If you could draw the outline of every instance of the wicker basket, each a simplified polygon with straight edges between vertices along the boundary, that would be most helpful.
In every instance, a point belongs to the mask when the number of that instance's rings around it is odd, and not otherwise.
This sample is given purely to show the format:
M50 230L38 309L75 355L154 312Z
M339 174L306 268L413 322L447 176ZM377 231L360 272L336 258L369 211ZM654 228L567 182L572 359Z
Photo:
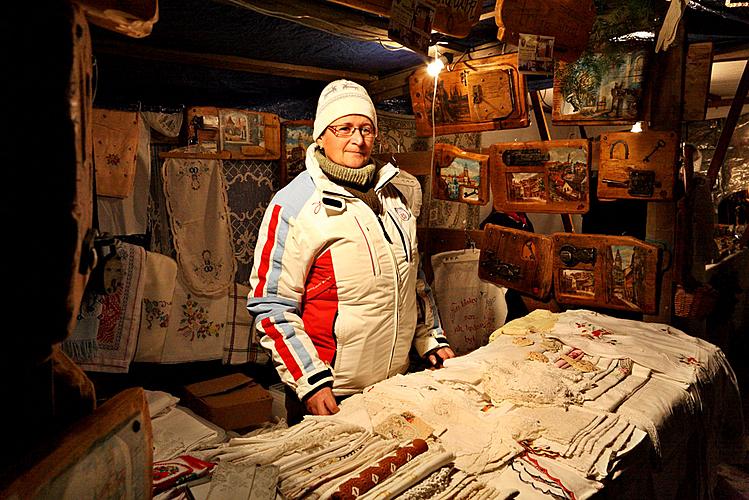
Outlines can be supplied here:
M676 316L688 318L702 318L710 314L715 308L719 295L717 291L709 285L705 284L697 287L690 291L678 284L675 294L674 301L674 312Z

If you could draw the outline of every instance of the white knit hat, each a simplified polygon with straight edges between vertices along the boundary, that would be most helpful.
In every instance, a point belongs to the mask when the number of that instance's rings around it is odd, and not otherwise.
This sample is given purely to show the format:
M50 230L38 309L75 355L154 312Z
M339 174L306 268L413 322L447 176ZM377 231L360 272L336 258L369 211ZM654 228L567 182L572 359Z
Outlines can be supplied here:
M372 101L365 88L354 82L347 80L337 80L328 84L322 91L318 101L313 133L315 139L319 138L330 124L341 117L354 114L368 117L372 122L376 131L377 127L377 115Z

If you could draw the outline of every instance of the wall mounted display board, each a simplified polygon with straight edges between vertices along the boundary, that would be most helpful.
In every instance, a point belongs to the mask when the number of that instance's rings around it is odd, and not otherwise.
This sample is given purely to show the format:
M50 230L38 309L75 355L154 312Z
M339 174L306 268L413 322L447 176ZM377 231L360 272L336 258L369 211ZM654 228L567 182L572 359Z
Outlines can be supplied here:
M313 128L314 122L311 120L291 120L282 122L281 127L281 144L282 148L281 157L281 183L282 187L286 185L305 169L306 148L314 142L313 135Z
M524 77L517 70L517 54L513 53L455 64L441 72L437 80L436 96L433 116L432 100L435 96L435 79L428 74L425 67L416 71L409 79L410 93L416 122L417 136L432 136L432 118L434 118L435 130L436 135L483 131L488 130L528 127L529 121Z
M589 208L590 148L588 139L501 143L493 144L490 149L490 173L494 208L502 212L511 211L555 213L586 213Z
M489 155L468 152L450 144L435 144L435 154L432 193L432 198L478 205L486 205L489 200Z
M235 109L223 109L212 107L191 107L186 112L188 141L192 144L199 144L204 151L215 151L221 159L258 159L275 160L281 157L280 141L280 125L278 116L274 114Z
M484 229L484 234L480 245L481 249L479 260L479 278L510 288L517 290L540 299L545 299L549 294L552 284L552 240L546 236L487 223Z
M663 201L672 199L676 168L677 152L677 140L675 132L658 132L649 130L640 133L622 132L601 134L600 154L597 190L597 197L603 199L639 199L651 201Z
M706 116L708 96L710 88L713 57L713 42L691 43L687 49L685 77L682 119L686 121L699 121L704 120Z
M552 2L545 0L516 0L510 1L498 0L495 5L495 20L498 27L497 39L518 47L520 33L554 37L554 55L556 59L567 62L573 62L585 50L596 15L595 6L593 0L556 0Z
M654 314L657 306L656 286L659 260L659 248L631 237L565 233L555 233L551 236L553 240L553 278L555 299L561 304L572 304L584 306L594 306Z
M472 27L479 22L482 4L477 0L456 2L452 0L433 0L436 6L432 29L438 32L458 38L463 38L469 35ZM356 9L387 17L391 15L393 0L332 0L332 2Z
M644 50L627 51L623 50L603 53L595 53L587 52L573 63L558 62L554 72L552 122L561 125L616 125L633 123L641 118L646 69L648 58L648 52Z

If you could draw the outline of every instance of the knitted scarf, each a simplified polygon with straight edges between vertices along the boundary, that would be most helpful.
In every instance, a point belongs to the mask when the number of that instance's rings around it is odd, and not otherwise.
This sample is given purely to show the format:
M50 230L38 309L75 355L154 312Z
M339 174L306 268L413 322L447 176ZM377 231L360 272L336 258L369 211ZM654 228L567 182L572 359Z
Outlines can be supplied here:
M320 149L315 150L315 157L323 172L327 175L329 179L343 187L353 195L365 202L376 214L382 214L382 207L378 197L374 189L374 175L377 169L374 162L360 168L352 168L340 165L328 159Z

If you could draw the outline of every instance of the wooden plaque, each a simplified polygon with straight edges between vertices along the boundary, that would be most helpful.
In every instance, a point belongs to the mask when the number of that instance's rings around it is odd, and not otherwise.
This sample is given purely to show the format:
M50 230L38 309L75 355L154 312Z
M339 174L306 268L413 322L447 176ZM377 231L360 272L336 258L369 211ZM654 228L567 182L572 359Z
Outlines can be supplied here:
M490 147L491 182L494 209L505 212L510 211L556 213L586 213L589 207L590 147L587 139L562 140L527 142L498 143Z
M479 278L534 296L540 299L545 299L549 294L552 283L552 240L545 236L492 224L487 224L484 229L479 260Z
M497 38L503 42L518 46L520 33L554 37L554 58L566 62L574 62L585 49L596 17L596 12L593 0L557 0L553 1L543 0L515 0L511 1L497 0L495 7L495 20L498 27Z
M640 199L650 201L659 201L672 200L676 171L677 149L677 138L674 132L645 131L638 133L622 132L601 134L599 169L597 189L597 196L602 199Z
M456 2L449 0L435 0L436 6L435 16L432 25L432 29L438 32L458 38L463 38L469 35L473 26L479 22L482 4L476 0L464 2ZM390 17L393 0L330 0L334 3L382 16Z
M644 80L648 58L648 53L644 50L627 52L623 50L615 53L587 53L573 63L558 62L554 72L552 122L561 125L620 125L633 123L641 118L644 88Z
M281 157L280 136L280 123L277 115L273 114L244 110L209 107L193 107L186 110L188 141L192 144L200 145L205 152L214 151L223 159L256 159L277 160Z
M455 146L447 144L435 144L435 152L434 171L432 175L433 184L432 189L432 198L478 205L486 205L489 200L489 176L488 171L489 155L467 152Z
M314 120L290 120L284 121L281 125L281 140L282 144L281 165L281 187L286 185L305 169L306 148L314 142L313 136Z
M595 306L653 314L656 310L657 298L656 292L659 257L658 247L643 242L632 237L563 233L554 233L552 237L553 241L553 272L554 294L557 301L562 304L573 304L585 306Z
M437 81L436 106L434 106L434 119L436 135L525 127L529 125L528 111L524 79L517 69L517 54L509 54L455 64L449 71L441 71ZM417 136L432 136L432 101L434 94L434 78L427 74L425 67L416 71L409 79L410 93L416 122Z
M710 88L713 57L713 42L691 43L687 51L683 105L683 113L682 120L687 121L700 121L705 120L707 108L708 95Z

